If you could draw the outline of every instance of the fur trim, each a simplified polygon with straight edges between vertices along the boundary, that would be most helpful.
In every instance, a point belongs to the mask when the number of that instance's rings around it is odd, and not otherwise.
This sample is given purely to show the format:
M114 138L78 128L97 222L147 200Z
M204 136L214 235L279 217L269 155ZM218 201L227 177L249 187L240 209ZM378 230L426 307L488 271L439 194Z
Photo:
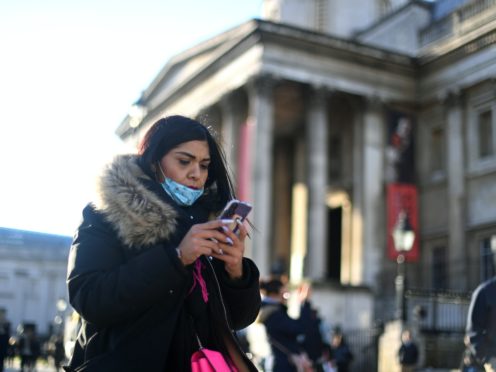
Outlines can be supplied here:
M95 206L115 228L119 236L127 246L134 248L140 248L144 246L154 244L162 240L168 239L175 230L177 214L173 207L162 200L140 182L139 178L149 178L137 163L137 155L117 155L112 162L105 167L102 174L97 181L97 200Z

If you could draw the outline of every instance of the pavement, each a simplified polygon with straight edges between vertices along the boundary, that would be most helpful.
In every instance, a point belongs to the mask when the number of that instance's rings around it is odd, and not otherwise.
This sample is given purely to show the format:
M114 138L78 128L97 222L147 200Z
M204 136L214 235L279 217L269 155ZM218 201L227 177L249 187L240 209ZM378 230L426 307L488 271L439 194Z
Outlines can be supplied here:
M39 360L37 363L36 368L31 372L57 372L55 368L52 363L44 361L45 360ZM18 359L15 359L12 366L8 366L7 361L5 364L4 372L19 372L20 370L20 364Z

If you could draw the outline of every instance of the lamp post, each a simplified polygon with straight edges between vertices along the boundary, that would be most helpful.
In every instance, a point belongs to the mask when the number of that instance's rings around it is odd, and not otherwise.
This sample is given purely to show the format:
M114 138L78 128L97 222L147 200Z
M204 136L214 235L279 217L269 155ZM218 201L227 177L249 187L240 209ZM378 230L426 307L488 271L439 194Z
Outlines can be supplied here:
M405 263L405 253L412 249L415 238L415 233L408 219L408 216L403 209L398 215L398 219L393 229L392 233L395 249L398 253L397 258L397 275L395 279L396 299L396 318L402 321L406 321L406 309L405 290L406 286Z

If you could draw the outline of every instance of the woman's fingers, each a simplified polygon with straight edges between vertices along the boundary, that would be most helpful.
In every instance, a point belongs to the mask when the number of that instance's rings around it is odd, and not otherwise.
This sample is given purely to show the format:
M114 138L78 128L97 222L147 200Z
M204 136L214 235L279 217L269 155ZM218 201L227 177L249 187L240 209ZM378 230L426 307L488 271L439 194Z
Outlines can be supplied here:
M243 257L245 248L243 243L248 232L242 222L230 220L213 220L205 223L193 225L183 239L179 247L183 263L187 264L191 264L201 255L211 255L225 262L227 267L238 267ZM238 232L234 233L230 228L233 223L237 223Z

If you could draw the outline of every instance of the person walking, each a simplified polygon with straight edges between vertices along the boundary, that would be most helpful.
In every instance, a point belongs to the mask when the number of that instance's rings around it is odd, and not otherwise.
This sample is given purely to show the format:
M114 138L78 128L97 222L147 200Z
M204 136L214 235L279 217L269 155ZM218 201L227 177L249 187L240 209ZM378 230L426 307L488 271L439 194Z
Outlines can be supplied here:
M55 369L56 372L62 371L62 365L65 358L65 353L63 339L63 334L55 334L50 337L48 344L48 355L52 358Z
M401 366L401 372L412 372L417 364L419 356L418 348L412 337L411 331L407 329L404 329L401 335L401 345L398 352L399 361Z
M20 357L20 372L32 372L36 370L36 364L41 352L41 345L37 334L35 328L35 324L28 324L23 326L23 330L19 339L18 346L19 353Z
M472 295L467 318L466 334L469 340L469 346L472 353L478 363L483 364L486 371L496 371L496 277L493 278L480 284L475 290Z
M3 308L0 308L0 372L3 372L4 368L4 361L8 355L9 350L10 328L10 324L7 319L6 315L7 311Z
M233 221L224 221L215 218L235 195L221 148L211 131L196 120L177 115L159 119L146 132L137 154L118 155L104 170L98 181L97 199L83 210L83 217L70 249L67 281L70 303L81 317L81 329L66 371L90 372L95 371L139 372L190 371L192 354L201 346L219 352L230 366L239 371L256 371L255 367L246 356L235 337L235 331L245 328L256 319L260 306L259 272L254 262L244 256L247 228L239 221L237 234L227 228Z
M287 301L289 294L286 285L279 279L274 278L261 282L261 289L264 296L258 320L265 325L266 332L273 356L271 372L290 372L313 371L312 363L305 351L302 343L298 338L304 336L306 330L311 322L311 308L308 299L310 289L306 285L301 287L298 294L301 304L300 315L298 319L291 318L287 312Z

